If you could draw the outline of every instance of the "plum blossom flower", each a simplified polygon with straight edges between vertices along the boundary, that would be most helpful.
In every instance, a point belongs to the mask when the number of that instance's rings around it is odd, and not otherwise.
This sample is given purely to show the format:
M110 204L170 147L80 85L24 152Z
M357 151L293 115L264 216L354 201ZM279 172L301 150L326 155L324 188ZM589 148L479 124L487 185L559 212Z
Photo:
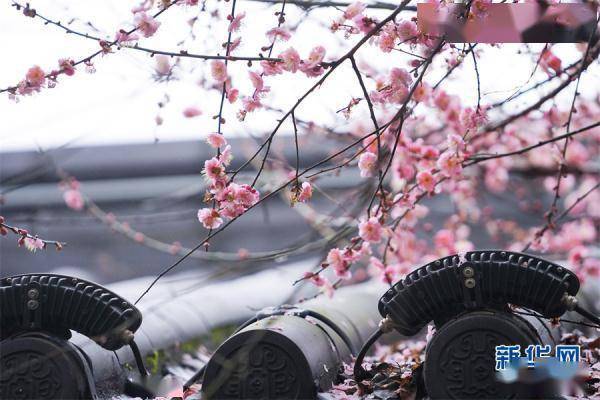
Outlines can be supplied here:
M241 22L244 17L246 16L246 12L242 12L233 17L230 15L226 18L231 21L228 30L230 32L235 32L239 30L241 26Z
M441 154L436 164L442 174L447 177L451 178L455 178L459 176L462 172L462 160L452 151L449 150Z
M364 240L371 243L376 243L381 241L382 236L383 232L383 228L379 221L376 217L372 217L367 220L360 223L359 226L359 236Z
M430 171L422 171L417 174L417 183L420 188L424 191L430 193L434 192L436 184L435 178L434 177L431 173Z
M283 60L282 67L285 71L294 73L298 70L301 60L299 55L297 51L292 47L290 47L278 56Z
M247 208L252 206L257 203L260 197L259 191L247 184L243 184L241 185L237 185L235 189L235 201Z
M211 63L211 74L214 80L220 83L224 83L228 78L227 67L225 63L221 60L213 60Z
M191 106L184 109L183 112L184 117L189 118L193 118L198 116L202 114L202 111L196 107L192 106Z
M311 199L313 192L312 185L308 182L303 182L299 193L297 197L297 201L302 202L306 202Z
M230 145L226 145L224 149L221 152L221 156L220 154L219 160L224 166L228 166L231 162L233 158L233 156Z
M44 72L39 66L35 65L28 70L25 78L28 85L35 87L39 87L45 83L46 77Z
M153 58L155 58L155 70L158 75L165 76L170 74L172 69L172 65L170 63L170 57L169 57L165 55L157 55Z
M227 98L230 103L234 103L237 101L239 94L239 90L235 88L228 88L226 92L226 94Z
M253 86L257 92L261 92L268 88L269 87L265 88L263 79L259 73L253 71L249 71L249 74L250 80Z
M161 23L143 11L135 14L134 22L138 30L142 32L143 36L147 38L153 36L161 24Z
M345 19L347 19L351 20L358 16L362 14L366 8L366 5L358 1L347 6L347 7L343 15Z
M284 70L283 68L283 64L279 62L271 61L261 61L261 66L263 69L263 74L267 76L282 74Z
M197 215L198 219L203 225L207 229L217 229L223 223L223 219L221 218L219 213L217 210L210 208L203 208L198 211Z
M59 67L65 75L70 76L74 75L75 71L74 65L74 61L70 59L59 59Z
M377 161L377 157L374 153L370 152L364 152L359 158L358 165L360 172L361 177L369 177L373 176L374 171L376 167Z
M284 41L285 41L289 40L291 36L289 32L285 29L280 27L276 27L266 32L266 36L272 41L274 41L278 39L278 38Z
M337 276L342 279L348 279L352 276L349 270L349 264L344 255L344 252L338 248L334 248L329 251L326 261L333 268L336 275Z
M219 148L226 145L228 143L227 142L223 135L218 133L211 133L207 136L206 140L208 144L214 148Z
M84 209L85 202L82 195L80 191L76 189L67 189L63 194L63 199L68 207L78 211Z
M411 39L416 38L419 34L417 26L413 21L407 20L403 20L398 24L397 28L398 34L401 40L405 41Z
M388 284L392 283L395 273L393 266L385 266L378 258L374 257L370 257L369 261L371 266L372 266L380 273L381 279L383 282Z
M302 64L301 69L311 69L319 65L323 60L326 53L326 49L322 46L316 46L310 52L308 57Z
M243 107L245 112L251 112L261 107L262 107L262 102L261 104L260 99L255 96L251 97L245 96L242 100Z
M40 239L36 237L32 238L27 236L24 240L24 244L27 249L28 250L35 253L38 249L43 249L45 246L44 242Z
M123 29L119 29L116 34L115 37L115 41L119 44L123 44L129 42L135 41L139 39L138 35L134 33L128 33L124 30ZM110 52L110 45L107 43L103 46L102 40L100 43L102 48L104 52Z
M211 181L215 181L223 178L225 174L225 169L220 160L215 157L205 161L204 166L203 172L207 178Z

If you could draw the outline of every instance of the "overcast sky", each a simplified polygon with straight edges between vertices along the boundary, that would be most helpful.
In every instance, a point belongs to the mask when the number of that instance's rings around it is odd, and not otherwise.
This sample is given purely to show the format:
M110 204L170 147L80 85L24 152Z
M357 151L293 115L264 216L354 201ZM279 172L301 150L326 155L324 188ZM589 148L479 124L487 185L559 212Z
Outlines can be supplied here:
M8 99L6 93L0 95L0 151L15 151L40 147L47 149L68 144L75 146L113 143L165 141L202 139L205 134L216 130L216 122L212 117L218 112L219 92L207 91L197 84L208 71L208 64L201 60L184 60L175 71L176 81L154 83L154 61L147 54L128 49L123 49L115 53L95 59L96 74L86 74L81 67L72 78L61 76L57 87L32 96L24 97L17 103ZM36 64L47 70L56 68L58 58L79 59L97 50L98 46L95 41L68 35L56 27L43 25L40 20L27 18L10 6L11 1L5 0L0 6L0 43L4 58L0 65L0 87L11 86L21 80L29 67ZM64 22L74 19L70 27L112 39L118 28L128 28L132 17L130 10L138 2L121 0L79 1L31 1L41 15ZM162 24L156 36L140 41L144 46L164 50L177 51L181 48L197 53L214 54L223 50L219 47L226 39L226 24L217 24L205 13L200 13L194 40L190 39L187 20L195 15L191 8L176 7L159 18ZM484 101L505 97L527 80L531 72L532 62L528 57L516 55L519 45L506 45L501 51L485 45L486 51L479 63ZM349 67L345 65L298 111L298 117L340 127L347 122L340 118L335 118L334 111L346 106L352 96L361 97L360 90ZM339 57L352 43L327 31L324 25L341 11L331 9L312 13L312 18L301 24L292 42L276 44L274 55L292 45L304 56L318 43L328 48L327 60ZM238 12L247 12L241 32L243 43L236 55L255 56L268 41L263 34L277 23L273 12L280 7L238 0ZM248 134L258 135L274 128L277 115L266 112L250 114L243 125L234 118L241 105L226 105L224 131L227 137ZM267 103L287 110L315 79L302 78L299 74L269 77L267 81L273 92ZM472 62L467 62L447 85L448 91L461 94L465 104L475 104L476 89ZM230 72L241 94L249 94L251 90L245 62L238 62L230 66ZM384 58L381 53L367 50L359 53L359 59L380 60L388 68L403 59L400 53ZM161 112L165 124L157 128L154 119L158 111L158 103L168 95L171 101ZM594 68L581 84L584 92L599 81L598 68ZM303 15L297 8L288 5L287 26L294 26ZM182 109L188 106L197 106L205 115L192 119L182 118ZM568 62L578 56L573 45L560 45L559 53ZM209 1L209 7L229 10L230 3ZM438 72L427 76L427 80L434 83L444 71L438 68ZM291 127L286 123L281 129L282 134L290 133ZM371 14L384 16L388 11ZM544 79L543 72L534 79ZM88 20L98 31L87 25Z

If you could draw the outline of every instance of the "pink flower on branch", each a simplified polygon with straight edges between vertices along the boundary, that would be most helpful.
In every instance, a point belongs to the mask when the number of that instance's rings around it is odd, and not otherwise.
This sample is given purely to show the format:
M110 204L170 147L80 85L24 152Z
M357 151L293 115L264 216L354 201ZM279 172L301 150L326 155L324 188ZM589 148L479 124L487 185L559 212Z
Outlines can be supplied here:
M161 24L161 23L145 12L141 11L136 13L134 18L134 22L139 31L142 32L143 36L147 38L153 36Z
M67 189L63 194L63 198L67 206L72 209L79 211L83 209L85 205L85 202L82 195L80 191L76 189Z
M276 27L266 32L266 35L272 42L278 39L285 41L289 40L291 36L289 32L285 29L280 27Z
M299 193L297 197L297 201L302 202L306 202L310 200L312 196L313 192L312 185L308 182L303 182Z
M28 70L25 78L28 85L35 87L39 87L45 83L46 79L45 73L39 66L35 65Z
M239 30L241 26L241 21L245 18L246 14L245 12L242 12L233 17L230 15L227 16L227 18L230 22L228 29L229 32L235 32Z
M34 253L39 249L44 249L45 245L45 243L40 239L36 237L26 237L24 240L24 244L27 249L28 250Z
M207 178L209 180L213 182L225 178L225 169L220 160L214 157L205 161L204 166L203 173Z
M301 61L300 57L298 53L294 48L290 47L278 56L283 60L282 67L285 71L294 73L298 70Z
M423 192L433 193L435 189L436 183L434 176L432 175L430 171L422 171L417 174L417 183Z
M358 165L360 172L361 177L369 177L373 176L377 163L377 157L374 153L370 152L363 152L359 158Z
M347 19L351 20L358 16L362 14L366 8L366 5L362 3L357 1L347 6L347 7L343 15L345 19Z
M228 143L227 142L223 135L218 133L210 133L207 137L207 143L214 148L219 148L224 146Z
M224 61L220 60L213 60L211 63L211 74L214 80L220 83L224 83L228 79L227 66Z
M217 210L210 208L203 208L198 211L197 215L199 220L203 225L207 229L217 229L223 223L223 219L221 218L219 213Z
M198 116L202 114L202 111L196 107L192 106L184 109L183 112L184 117L189 118L193 118Z
M377 243L381 241L383 232L383 228L379 221L376 217L370 217L368 220L364 221L359 224L359 236L364 240L371 243Z
M336 275L337 276L342 279L349 279L351 276L350 268L350 264L346 258L343 251L337 248L333 248L329 252L326 260L329 265L333 268Z
M462 160L454 152L450 151L445 151L440 157L437 162L437 166L443 175L449 178L456 178L460 176L462 172Z

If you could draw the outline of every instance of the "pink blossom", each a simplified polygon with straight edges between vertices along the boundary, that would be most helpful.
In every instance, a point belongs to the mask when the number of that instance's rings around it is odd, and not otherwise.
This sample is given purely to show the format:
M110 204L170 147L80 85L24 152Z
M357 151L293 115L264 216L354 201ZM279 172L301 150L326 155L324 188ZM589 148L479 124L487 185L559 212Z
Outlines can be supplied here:
M346 259L343 252L339 248L334 248L329 251L326 262L333 268L336 275L337 276L342 279L348 279L352 276L349 270L349 264Z
M300 64L300 69L306 76L311 77L316 77L321 75L325 72L323 67L319 65L312 67L307 67L306 64Z
M347 19L351 20L363 13L363 12L366 8L366 5L358 1L347 6L347 7L344 13L344 18Z
M278 38L284 41L288 41L291 36L289 32L285 29L280 27L276 27L266 32L266 36L272 41L274 41L278 39Z
M441 229L435 234L434 239L434 243L436 247L441 249L445 249L449 251L453 251L454 247L455 237L451 230L445 229Z
M228 30L230 32L234 32L239 30L241 26L241 23L242 19L246 16L245 12L242 12L235 16L235 17L230 16L226 17L231 21Z
M445 151L439 158L436 164L438 168L444 176L454 178L458 177L462 172L462 161L456 154L451 151Z
M224 203L226 204L222 204L221 214L225 217L231 218L235 218L243 214L246 210L246 208L242 205L238 203Z
M369 261L371 266L372 266L380 273L381 279L383 282L388 284L392 283L395 273L393 266L385 266L378 258L374 257L370 257Z
M247 184L242 184L237 187L235 191L235 201L247 208L252 206L257 203L260 197L259 191Z
M219 148L226 145L227 143L226 139L225 139L224 135L217 133L210 133L207 137L206 142L214 148Z
M276 75L283 73L284 69L283 68L283 63L272 61L261 61L261 66L263 69L263 74L267 76Z
M230 145L226 145L224 149L221 152L221 156L220 154L219 160L223 165L228 166L231 162L233 158Z
M38 249L43 249L45 246L44 242L40 239L36 237L34 238L26 237L24 240L24 244L27 249L28 250L35 253Z
M361 177L372 177L377 164L377 157L374 153L370 152L363 152L359 158L358 165L360 172Z
M451 102L451 98L450 97L446 92L442 90L438 90L435 95L434 98L434 103L440 110L444 111L447 109Z
M163 76L168 75L171 73L172 67L170 63L170 59L168 56L164 55L157 55L153 58L155 58L155 70L158 75L162 75Z
M143 36L147 38L153 36L159 27L161 23L155 19L151 16L142 11L135 14L134 22L138 30L142 32Z
M359 16L354 19L354 24L355 22L356 26L361 32L366 33L370 32L375 26L377 22L375 19L364 16Z
M74 75L75 71L74 65L74 61L69 59L59 59L59 66L62 71L65 75L70 76Z
M249 112L251 112L261 107L262 107L262 103L259 101L261 100L256 97L244 97L242 100L243 108L244 106L244 111Z
M260 92L264 90L264 83L263 79L260 74L257 73L253 71L249 71L249 74L251 82L256 91Z
M219 227L223 222L218 211L214 209L210 208L203 208L198 211L197 215L198 219L203 225L207 229L215 229Z
M394 25L386 25L382 30L379 36L378 43L379 48L384 52L388 53L392 51L395 47L398 36L395 29L394 30Z
M361 222L359 225L359 236L364 240L371 243L376 243L380 241L382 237L383 232L383 228L379 221L376 217L372 217L365 221Z
M239 90L234 88L229 88L228 90L227 88L226 94L227 98L230 103L234 103L237 101L239 94Z
M223 60L213 60L211 63L211 73L214 80L220 83L224 83L228 78L227 67Z
M192 118L198 116L202 114L202 111L196 107L192 106L188 107L183 110L183 115L187 118Z
M431 89L426 83L421 82L415 89L413 95L413 99L417 102L423 102L427 100L429 98Z
M303 182L301 188L300 192L297 197L297 201L302 202L306 202L311 199L313 192L312 185L308 182Z
M80 191L75 189L68 189L63 194L63 198L67 206L72 209L80 211L84 208L85 202L82 195Z
M436 182L434 177L431 173L430 171L422 171L417 174L417 182L420 188L424 191L430 193L434 192L436 184Z
M223 178L225 174L225 170L220 160L214 157L205 161L204 166L203 172L208 179L212 181Z
M417 37L419 33L418 32L417 26L413 21L407 20L402 20L398 25L398 34L401 40L406 41Z
M311 69L319 65L323 60L326 53L326 49L322 46L315 46L311 51L307 59L303 62L302 69L307 69L305 70Z
M412 83L412 77L409 72L402 68L393 68L390 72L390 83L393 88L406 87L410 86Z
M459 135L455 134L449 134L447 140L449 150L450 149L458 153L460 153L464 151L466 146L463 137Z
M283 60L282 68L286 71L294 73L298 70L301 61L298 52L294 48L290 47L278 56Z
M125 43L137 40L140 38L137 34L133 33L128 34L125 30L121 29L119 30L118 30L115 36L115 41L119 44ZM110 52L110 48L108 47L107 46L108 50L104 50ZM105 47L102 48L105 49Z
M39 66L35 65L28 70L25 78L27 83L32 86L37 87L43 85L46 79L45 73L44 72Z

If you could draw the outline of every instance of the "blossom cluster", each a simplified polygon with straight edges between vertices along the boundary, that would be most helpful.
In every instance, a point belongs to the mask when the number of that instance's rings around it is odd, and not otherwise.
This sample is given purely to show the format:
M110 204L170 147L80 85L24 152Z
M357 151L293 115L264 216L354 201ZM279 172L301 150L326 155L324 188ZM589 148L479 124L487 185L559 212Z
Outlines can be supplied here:
M209 185L205 197L205 201L215 203L212 207L201 208L198 212L198 219L206 229L218 229L223 223L223 218L228 218L233 219L238 217L251 207L257 203L260 197L259 191L247 184L239 184L234 182L228 178L226 171L232 160L231 149L223 136L217 133L208 134L207 142L213 147L221 150L219 155L205 161L204 168L202 172L206 179Z

